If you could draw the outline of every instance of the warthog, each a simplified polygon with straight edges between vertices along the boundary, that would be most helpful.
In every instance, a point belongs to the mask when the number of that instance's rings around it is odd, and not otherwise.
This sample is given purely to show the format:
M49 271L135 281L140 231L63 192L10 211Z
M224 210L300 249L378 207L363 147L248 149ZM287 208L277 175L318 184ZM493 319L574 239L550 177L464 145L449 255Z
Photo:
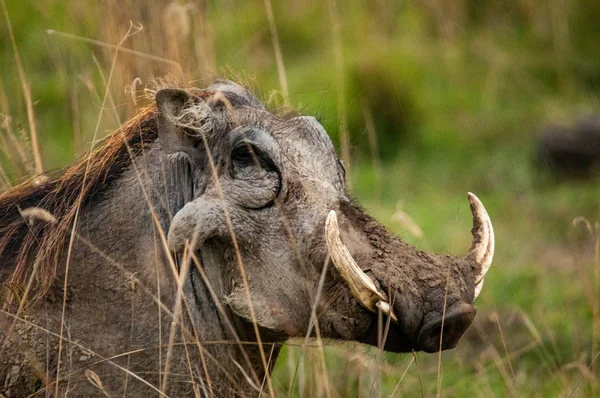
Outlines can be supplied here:
M255 396L272 388L268 376L282 343L289 338L319 334L322 338L357 341L397 352L420 350L431 352L455 347L475 315L474 301L480 291L494 252L493 228L484 207L472 193L468 197L473 215L473 245L463 258L423 252L402 242L355 204L346 190L345 171L324 128L314 118L269 112L248 90L232 83L217 81L204 90L161 89L155 94L155 102L109 137L102 147L55 179L22 185L0 196L0 254L5 308L0 315L2 394L13 397L40 394L80 396L106 395L155 396Z

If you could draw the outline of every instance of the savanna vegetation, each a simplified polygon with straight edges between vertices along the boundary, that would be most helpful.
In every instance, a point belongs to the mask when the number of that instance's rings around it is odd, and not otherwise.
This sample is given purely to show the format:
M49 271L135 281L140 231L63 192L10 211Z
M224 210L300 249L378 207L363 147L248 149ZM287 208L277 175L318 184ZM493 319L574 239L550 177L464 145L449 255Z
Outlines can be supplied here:
M600 188L598 178L570 181L555 178L534 162L534 141L545 123L567 123L600 109L600 3L592 0L445 1L229 0L154 1L110 0L99 2L45 0L1 0L0 33L0 189L4 190L42 171L58 170L86 152L93 142L121 124L146 102L145 90L158 78L203 87L218 75L252 86L272 107L287 106L318 117L336 144L347 166L353 192L370 212L409 243L431 251L463 254L468 249L471 220L465 192L474 191L486 205L496 230L496 257L477 303L479 311L473 326L456 349L439 354L390 355L368 347L348 344L302 347L303 341L291 341L279 359L272 380L280 396L597 396L600 392Z

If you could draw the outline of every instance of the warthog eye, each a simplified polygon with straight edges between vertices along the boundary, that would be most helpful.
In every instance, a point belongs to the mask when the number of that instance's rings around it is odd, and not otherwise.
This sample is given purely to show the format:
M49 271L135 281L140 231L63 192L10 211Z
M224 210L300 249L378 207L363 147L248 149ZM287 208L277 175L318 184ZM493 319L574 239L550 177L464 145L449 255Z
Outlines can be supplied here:
M234 162L243 163L247 163L249 164L254 162L253 155L254 149L251 144L243 143L237 147L233 150L232 157Z
M232 172L233 177L239 179L251 179L264 178L267 173L277 173L278 169L269 155L258 147L248 142L242 141L235 146L231 154Z
M241 206L248 209L262 209L272 206L276 197L280 194L282 187L282 177L280 167L281 162L279 158L280 150L276 142L270 134L263 129L255 127L242 127L232 131L229 149L229 171L230 177L229 184L230 196Z

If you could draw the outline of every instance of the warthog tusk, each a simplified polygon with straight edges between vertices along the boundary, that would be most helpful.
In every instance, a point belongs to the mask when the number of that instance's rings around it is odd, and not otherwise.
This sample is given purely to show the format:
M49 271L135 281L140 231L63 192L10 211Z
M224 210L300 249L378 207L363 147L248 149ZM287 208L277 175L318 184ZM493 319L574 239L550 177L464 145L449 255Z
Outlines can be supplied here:
M485 276L492 262L493 258L495 245L494 230L489 216L485 208L479 199L473 194L469 192L468 197L473 218L473 227L472 231L473 239L472 245L467 257L476 261L481 266L480 271L475 278L475 290L474 299L476 299L480 293L482 288Z
M352 294L361 305L373 312L378 312L378 309L390 317L393 321L398 321L390 305L385 298L377 289L372 280L361 270L344 244L341 240L337 220L336 212L332 209L327 216L325 227L325 236L328 249L333 263L336 268L349 287Z

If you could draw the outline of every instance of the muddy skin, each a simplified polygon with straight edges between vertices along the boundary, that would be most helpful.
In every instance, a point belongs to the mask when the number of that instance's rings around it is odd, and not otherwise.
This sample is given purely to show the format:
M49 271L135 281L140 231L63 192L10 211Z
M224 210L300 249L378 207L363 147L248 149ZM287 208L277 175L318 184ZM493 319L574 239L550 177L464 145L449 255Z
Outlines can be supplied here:
M475 316L476 310L473 305L474 277L481 267L472 259L449 256L442 256L418 250L402 241L369 216L357 205L350 201L341 201L339 208L342 237L363 271L371 278L392 303L400 321L390 322L384 349L393 352L408 352L421 350L434 353L440 349L440 332L442 315L445 315L442 349L449 349L455 347ZM335 323L340 338L354 339L367 344L378 346L377 315L362 308L362 316L339 319ZM335 269L329 269L331 295L342 282ZM357 331L364 330L364 334L347 335L350 329ZM352 298L349 304L361 308ZM340 304L339 298L331 300ZM384 326L388 320L384 317Z

